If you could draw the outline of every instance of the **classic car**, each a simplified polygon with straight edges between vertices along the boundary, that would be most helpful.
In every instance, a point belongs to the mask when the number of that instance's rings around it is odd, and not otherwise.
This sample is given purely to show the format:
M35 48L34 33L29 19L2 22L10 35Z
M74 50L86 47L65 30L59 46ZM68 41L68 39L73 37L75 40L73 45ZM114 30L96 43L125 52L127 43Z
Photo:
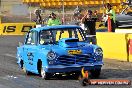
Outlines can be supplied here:
M27 74L32 73L39 74L42 78L47 79L51 77L55 74L64 74L62 73L68 74L72 74L72 73L76 74L80 73L82 68L84 68L84 70L87 70L92 73L91 74L92 77L99 77L103 63L103 53L102 48L96 45L94 45L87 41L88 39L86 37L82 28L76 25L60 25L56 26L47 26L35 28L31 29L26 35L24 43L18 47L17 48L17 62L22 70Z
M121 13L117 14L116 17L116 27L132 27L132 5L129 6L127 6L123 11L122 9Z

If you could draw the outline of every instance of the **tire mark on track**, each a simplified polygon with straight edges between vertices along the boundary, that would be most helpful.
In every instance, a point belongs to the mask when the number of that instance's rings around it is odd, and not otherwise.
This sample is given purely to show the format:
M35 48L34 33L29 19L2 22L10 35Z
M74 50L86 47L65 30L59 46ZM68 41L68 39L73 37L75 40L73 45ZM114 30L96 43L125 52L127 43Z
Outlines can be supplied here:
M12 58L16 58L16 56L12 54L7 53L3 55L5 56L12 57Z

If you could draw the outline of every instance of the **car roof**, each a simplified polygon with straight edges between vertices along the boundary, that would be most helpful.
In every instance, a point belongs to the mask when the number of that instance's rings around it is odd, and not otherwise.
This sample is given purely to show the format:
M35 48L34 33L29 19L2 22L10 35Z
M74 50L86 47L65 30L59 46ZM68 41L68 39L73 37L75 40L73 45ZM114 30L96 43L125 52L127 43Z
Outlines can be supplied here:
M38 31L47 30L53 29L51 30L58 29L62 29L62 30L66 28L82 28L80 26L76 25L58 25L54 26L45 26L31 29L31 31L34 30L40 32Z

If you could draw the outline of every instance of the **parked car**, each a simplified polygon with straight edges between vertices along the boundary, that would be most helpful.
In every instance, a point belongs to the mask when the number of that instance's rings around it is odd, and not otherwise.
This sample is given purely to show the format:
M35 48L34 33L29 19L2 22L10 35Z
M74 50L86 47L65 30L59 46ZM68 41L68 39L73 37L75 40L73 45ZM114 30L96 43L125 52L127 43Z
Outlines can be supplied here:
M87 71L91 72L92 77L99 77L103 63L103 53L102 48L96 45L90 44L91 43L87 42L87 39L82 28L76 25L59 25L57 26L47 26L35 28L32 29L27 33L24 44L18 47L17 48L17 62L26 74L32 73L39 74L42 78L46 79L51 77L54 74L63 73L70 74L74 73L78 74L80 73L82 68L84 67L84 70L89 70Z
M120 12L122 13L117 14L116 17L116 26L119 27L132 27L132 5L129 6L125 8L125 9Z

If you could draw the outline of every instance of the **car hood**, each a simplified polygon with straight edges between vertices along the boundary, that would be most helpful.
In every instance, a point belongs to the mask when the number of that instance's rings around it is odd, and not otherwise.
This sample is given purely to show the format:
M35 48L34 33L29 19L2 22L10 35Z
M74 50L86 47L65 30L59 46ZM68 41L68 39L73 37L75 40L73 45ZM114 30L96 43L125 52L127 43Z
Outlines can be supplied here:
M75 38L64 38L58 41L59 46L66 48L76 48L82 45L82 46L84 45L79 43L79 39Z
M116 21L125 21L132 20L132 16L130 15L123 14L119 13L121 14L116 14Z
M51 50L55 52L60 55L63 55L61 54L66 55L67 55L69 51L73 50L77 50L81 51L81 54L86 54L95 52L94 51L94 49L96 45L94 45L84 42L75 42L78 40L74 39L64 39L60 41L59 42L59 43L55 45L52 44L48 45L42 47L43 50L49 50L50 51Z

